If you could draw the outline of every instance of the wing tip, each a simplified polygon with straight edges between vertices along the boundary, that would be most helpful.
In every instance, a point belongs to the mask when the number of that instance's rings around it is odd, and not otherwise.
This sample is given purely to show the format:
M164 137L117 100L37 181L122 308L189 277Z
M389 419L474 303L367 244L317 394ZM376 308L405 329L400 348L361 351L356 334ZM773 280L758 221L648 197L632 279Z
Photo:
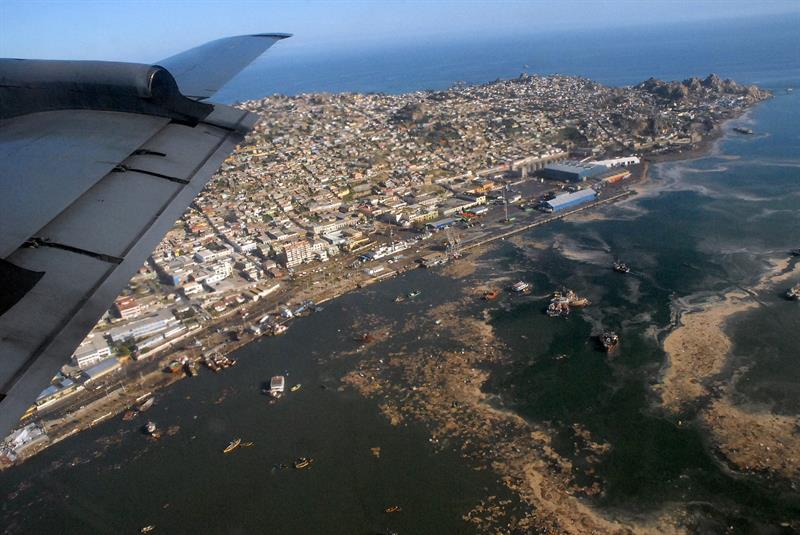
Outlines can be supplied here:
M280 40L292 37L294 35L290 33L262 33L258 34L252 34L253 37L262 37L271 38L275 39Z

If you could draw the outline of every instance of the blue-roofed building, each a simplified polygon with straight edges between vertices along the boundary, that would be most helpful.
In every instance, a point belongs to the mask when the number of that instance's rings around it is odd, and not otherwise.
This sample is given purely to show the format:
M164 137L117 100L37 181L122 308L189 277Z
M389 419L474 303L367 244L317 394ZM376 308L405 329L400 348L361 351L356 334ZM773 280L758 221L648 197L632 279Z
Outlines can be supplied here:
M60 399L76 392L80 387L70 379L65 378L57 383L53 384L42 391L35 401L36 407L44 407Z
M430 222L426 226L434 230L439 230L453 225L457 221L453 218L447 218L436 221Z
M580 204L594 200L597 196L597 192L591 188L587 188L578 191L559 195L545 203L554 211L558 211L579 205Z
M552 164L545 166L542 172L544 177L555 180L574 182L581 182L599 175L609 170L607 166L593 163L585 163L570 161L565 162Z

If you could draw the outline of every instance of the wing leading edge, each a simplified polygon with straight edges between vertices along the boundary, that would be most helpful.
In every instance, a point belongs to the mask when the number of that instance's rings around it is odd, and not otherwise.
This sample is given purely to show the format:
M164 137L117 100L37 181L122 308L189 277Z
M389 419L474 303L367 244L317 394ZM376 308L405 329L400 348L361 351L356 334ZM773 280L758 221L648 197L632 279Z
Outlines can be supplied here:
M224 79L211 71L222 56L217 45L209 47L208 61L204 63L203 46L190 50L190 56L192 68L175 77L162 65L143 69L111 68L126 75L102 73L94 79L80 62L56 62L62 83L39 84L36 98L45 103L41 111L25 97L0 99L0 186L4 197L16 199L0 212L0 272L35 275L25 293L0 281L0 434L5 436L65 362L165 234L255 123L256 115L218 104L202 104L200 109L182 103L187 95L174 95L153 103L158 87L147 88L148 79L126 79L130 72L159 73L156 83L204 87L209 96L258 55L250 45L243 52L248 62L235 61L238 70L225 69ZM25 79L25 66L0 59L0 83L13 77ZM69 64L74 64L81 76L70 76ZM28 83L28 94L41 76ZM28 107L22 112L15 105L21 102ZM46 71L47 65L37 64L34 69ZM170 102L177 103L178 111L170 110ZM54 92L48 106L47 90ZM228 47L229 55L241 48ZM233 44L249 36L231 40ZM25 83L16 85L26 91Z

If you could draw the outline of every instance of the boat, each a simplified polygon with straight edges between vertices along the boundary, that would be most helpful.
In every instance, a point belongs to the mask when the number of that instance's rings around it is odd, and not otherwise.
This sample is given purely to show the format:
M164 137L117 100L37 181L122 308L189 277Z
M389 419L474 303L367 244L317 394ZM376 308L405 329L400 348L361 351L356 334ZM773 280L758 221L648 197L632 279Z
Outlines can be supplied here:
M417 289L414 289L407 294L408 298L412 299L420 295L421 293L421 291Z
M612 331L604 331L600 336L600 342L606 352L610 352L617 346L619 342L619 338L618 334Z
M499 293L496 289L492 289L483 293L482 298L482 299L487 300L492 300L496 299Z
M313 459L305 457L298 457L293 463L294 469L304 469L309 467L313 461Z
M147 410L153 406L154 402L154 398L150 397L145 401L141 404L139 405L138 409L139 413Z
M294 384L290 389L291 392L296 392L300 390L302 386L301 384Z
M733 130L738 133L746 135L751 135L754 133L752 129L743 127L734 127Z
M246 442L242 442L241 444L241 447L250 447L254 445L254 442L250 441Z
M570 300L560 292L556 291L553 295L546 311L547 315L551 317L567 317L570 313Z
M631 272L630 268L626 263L618 261L614 261L613 264L613 268L615 272L626 274Z
M395 297L394 302L397 303L401 303L405 301L405 297L401 295Z
M153 525L148 525L141 528L140 533L147 533L152 532L155 528L155 526Z
M800 284L798 284L787 290L786 294L785 294L787 298L791 300L800 301Z
M235 450L241 443L241 438L237 438L229 443L229 445L222 452L226 454L231 452Z
M270 386L269 391L271 396L275 398L279 398L283 394L285 387L285 378L281 375L273 376L270 381Z
M144 427L143 431L150 436L156 439L160 437L160 433L157 428L156 424L152 421L148 421Z
M518 281L511 286L511 290L515 293L528 293L530 290L530 284L523 281Z
M288 326L281 324L277 324L273 327L272 332L272 334L276 336L280 335L284 333L288 330Z
M393 505L393 506L388 507L383 511L386 513L392 513L401 512L402 508L401 507L397 505Z
M591 304L590 300L584 297L579 297L573 290L567 289L564 295L568 302L569 306L579 308L585 307Z

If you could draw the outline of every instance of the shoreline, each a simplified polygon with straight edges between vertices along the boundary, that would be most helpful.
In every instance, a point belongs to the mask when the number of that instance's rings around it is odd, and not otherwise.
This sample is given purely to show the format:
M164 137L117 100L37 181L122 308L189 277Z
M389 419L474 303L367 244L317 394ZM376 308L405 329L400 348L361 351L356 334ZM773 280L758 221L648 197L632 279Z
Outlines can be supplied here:
M727 323L738 316L763 306L759 301L757 292L767 290L777 284L800 275L800 263L785 259L777 262L749 288L729 290L718 300L704 302L681 312L676 327L670 331L661 344L667 357L659 382L654 389L660 398L660 407L673 417L681 416L690 408L696 407L696 414L692 416L707 433L711 448L733 471L776 475L790 481L798 481L800 477L800 436L796 429L798 421L796 417L775 413L767 406L744 406L735 400L736 372L729 378L714 379L729 365L733 343L727 331Z
M316 291L307 288L302 291L303 281L298 281L297 288L286 288L265 300L272 304L265 306L259 302L236 309L217 318L197 331L194 338L224 355L228 355L243 346L263 336L243 332L238 342L213 342L218 337L212 330L236 321L240 313L257 316L276 311L278 302L298 302L309 299L321 304L341 296L351 291L367 287L412 269L420 269L414 261L406 263L379 277L353 278L331 289L326 288ZM49 430L48 439L23 451L12 464L0 464L0 470L14 466L64 439L133 408L133 396L115 396L100 399L94 406L82 406L56 421L40 420L44 429ZM556 215L552 215L472 242L465 241L462 247L464 251L478 250L487 245L544 225L626 199L637 194L633 188L645 182L648 178L649 164L645 161L639 171L626 184L626 188L610 197L597 200ZM177 354L188 350L171 347L157 354L147 356L145 360L135 361L127 366L146 369L146 374L139 379L125 384L127 389L155 394L161 389L186 378L185 374L170 374L164 371L167 363ZM444 269L455 269L460 263L469 263L469 255L465 258L454 258L445 264ZM414 257L432 252L430 244ZM71 403L65 402L62 408L78 405L77 399ZM103 415L100 419L89 419L90 410L92 415ZM72 427L66 424L67 419L72 423ZM75 421L80 422L77 427L73 426Z
M508 238L534 228L578 214L582 215L595 208L621 201L638 194L637 188L649 181L650 165L657 163L695 159L707 156L726 133L725 125L739 118L750 109L724 121L690 151L656 155L643 156L640 170L625 185L623 191L608 198L603 198L571 210L520 226L504 232L463 244L463 250L478 249L490 243ZM12 466L69 437L134 407L131 397L118 396L102 400L98 404L101 408L92 407L95 413L102 411L102 418L89 420L86 413L89 409L83 407L68 413L72 427L63 424L66 416L53 423L45 419L42 423L43 428L50 429L53 434L48 433L48 439L27 449L11 464L0 463L0 471ZM408 263L380 277L361 280L350 280L330 290L326 289L320 291L298 290L304 283L299 280L295 288L287 288L266 300L272 304L265 307L263 303L254 303L249 307L243 306L233 311L254 316L276 311L278 302L299 301L310 298L320 304L354 290L362 288L417 267L413 264ZM146 369L147 376L125 385L133 389L152 394L185 377L167 374L162 370L171 357L186 349L170 347L160 354L148 356L148 360L137 367ZM216 338L211 329L235 322L237 314L227 313L201 328L196 334L195 340L209 341ZM222 342L203 344L227 355L261 336L244 333L238 342ZM462 258L449 261L448 268L455 264L469 261ZM74 426L75 419L81 422L78 426Z

